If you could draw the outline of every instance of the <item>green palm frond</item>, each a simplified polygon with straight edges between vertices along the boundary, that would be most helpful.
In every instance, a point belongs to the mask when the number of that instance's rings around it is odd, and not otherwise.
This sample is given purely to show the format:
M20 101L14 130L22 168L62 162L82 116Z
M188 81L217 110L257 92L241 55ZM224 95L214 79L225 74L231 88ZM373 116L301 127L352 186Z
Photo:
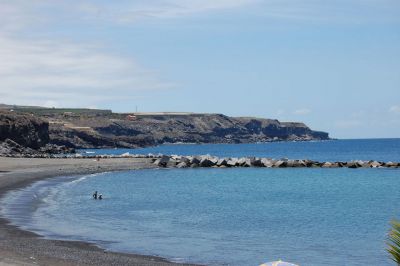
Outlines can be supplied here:
M389 240L388 247L389 245L388 251L391 255L393 261L395 261L399 266L400 264L400 222L395 220L394 220L390 223L392 224L392 228L390 232L389 233Z

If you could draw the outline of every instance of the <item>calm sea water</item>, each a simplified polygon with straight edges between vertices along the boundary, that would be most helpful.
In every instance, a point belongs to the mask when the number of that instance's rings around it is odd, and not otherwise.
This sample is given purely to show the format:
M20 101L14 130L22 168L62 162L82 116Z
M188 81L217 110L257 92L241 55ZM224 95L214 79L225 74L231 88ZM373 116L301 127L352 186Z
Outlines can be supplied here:
M165 145L154 147L138 149L93 149L81 150L82 153L97 154L122 154L128 152L132 154L146 154L151 153L156 154L160 153L165 154L192 155L203 155L208 154L221 157L241 157L248 156L278 158L303 159L308 159L324 161L340 161L365 160L400 161L400 139L362 139L358 140L341 140L329 141L307 142L279 142L256 144L212 144L190 145L183 144Z
M280 169L238 168L233 169L154 169L101 174L76 177L61 177L36 183L27 188L8 194L1 202L1 213L23 228L37 232L47 237L90 241L111 250L162 256L177 262L194 262L215 265L257 265L263 262L281 259L304 265L394 265L385 251L385 243L390 220L395 217L400 218L400 169ZM337 158L333 160L370 159L399 161L399 140L355 140L314 143L285 143L250 145L187 145L160 147L154 149L166 149L178 154L182 151L194 151L193 154L211 154L240 156L250 154L258 156L302 158L306 156L314 159ZM91 200L91 195L95 189L105 195L102 201ZM318 150L314 147L328 145L330 149ZM359 155L350 152L352 144ZM300 150L299 144L304 150L303 156ZM286 146L287 154L282 154Z

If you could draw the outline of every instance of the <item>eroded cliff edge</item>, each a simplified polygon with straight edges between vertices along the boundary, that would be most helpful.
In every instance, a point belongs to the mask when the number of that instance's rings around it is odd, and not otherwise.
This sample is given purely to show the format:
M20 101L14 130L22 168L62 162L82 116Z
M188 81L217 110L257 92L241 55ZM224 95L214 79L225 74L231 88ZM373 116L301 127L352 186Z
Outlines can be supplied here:
M53 108L2 106L0 116L0 142L10 139L21 145L34 149L39 149L46 145L55 145L73 148L101 148L122 147L129 148L142 147L170 143L244 143L278 141L296 141L329 140L329 133L312 130L303 123L293 122L281 122L277 120L247 117L230 117L220 114L172 113L114 113L109 110L77 109L57 109Z

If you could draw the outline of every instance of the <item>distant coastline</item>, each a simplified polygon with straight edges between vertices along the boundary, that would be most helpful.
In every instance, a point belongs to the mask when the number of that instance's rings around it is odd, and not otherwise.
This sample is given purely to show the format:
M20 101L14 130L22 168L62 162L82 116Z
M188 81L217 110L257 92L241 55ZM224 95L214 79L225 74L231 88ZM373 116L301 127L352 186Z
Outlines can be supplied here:
M281 122L275 119L271 119L248 117L231 117L221 114L171 113L114 113L110 110L86 109L64 109L8 105L0 105L0 129L3 133L0 137L0 154L15 153L31 154L36 152L48 154L57 153L71 153L74 149L95 148L134 148L156 146L162 144L186 143L211 144L230 143L256 143L286 141L301 141L330 140L329 134L325 132L312 130L302 122Z

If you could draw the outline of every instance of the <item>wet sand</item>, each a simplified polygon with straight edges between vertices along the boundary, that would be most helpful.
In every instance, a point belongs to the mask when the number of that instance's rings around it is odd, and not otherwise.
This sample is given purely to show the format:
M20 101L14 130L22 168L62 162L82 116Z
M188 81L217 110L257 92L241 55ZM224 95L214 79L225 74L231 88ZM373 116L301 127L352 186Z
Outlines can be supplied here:
M0 265L96 265L189 265L187 264L177 264L158 257L132 254L109 252L89 243L74 241L64 241L43 239L39 235L29 232L21 230L14 226L10 225L6 219L0 217ZM41 159L19 158L10 158L0 157L0 198L8 191L24 187L35 181L58 176L67 175L77 175L111 171L140 169L147 168L154 168L150 159L128 158L124 158L102 159L98 161L91 159Z

